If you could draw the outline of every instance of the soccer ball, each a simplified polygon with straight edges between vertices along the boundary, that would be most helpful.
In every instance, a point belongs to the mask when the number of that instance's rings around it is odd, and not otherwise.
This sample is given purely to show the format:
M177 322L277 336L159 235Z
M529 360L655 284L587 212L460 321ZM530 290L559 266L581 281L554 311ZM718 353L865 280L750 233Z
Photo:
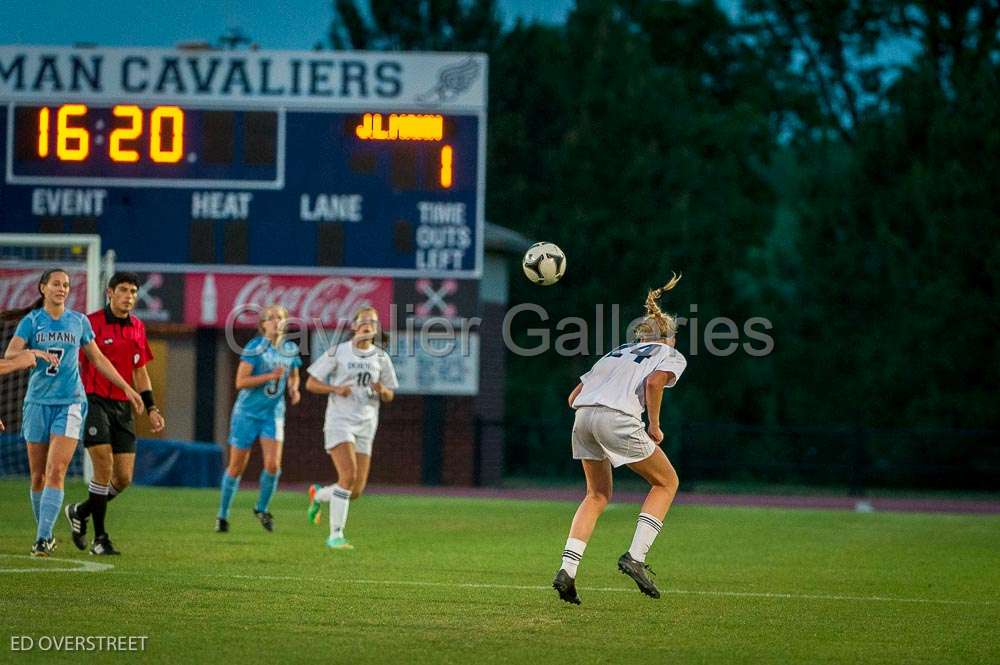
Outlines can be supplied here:
M557 245L547 242L537 242L526 251L521 265L527 278L536 284L546 286L554 284L564 275L566 267L566 258L564 253Z

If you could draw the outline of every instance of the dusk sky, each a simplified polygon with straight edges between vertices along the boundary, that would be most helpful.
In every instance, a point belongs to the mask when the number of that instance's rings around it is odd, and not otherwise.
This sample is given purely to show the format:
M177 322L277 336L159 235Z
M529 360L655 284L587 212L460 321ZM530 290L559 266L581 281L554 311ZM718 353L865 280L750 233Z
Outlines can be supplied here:
M310 49L318 42L324 42L332 15L332 3L328 0L287 0L283 2L252 2L244 0L149 0L140 3L133 0L44 0L40 2L25 2L21 0L0 0L0 44L47 45L72 45L78 43L91 43L103 46L141 46L172 47L181 42L198 41L214 42L231 28L238 28L265 49L297 50ZM561 22L574 4L574 0L502 0L498 3L503 20L509 24L519 17L529 21Z

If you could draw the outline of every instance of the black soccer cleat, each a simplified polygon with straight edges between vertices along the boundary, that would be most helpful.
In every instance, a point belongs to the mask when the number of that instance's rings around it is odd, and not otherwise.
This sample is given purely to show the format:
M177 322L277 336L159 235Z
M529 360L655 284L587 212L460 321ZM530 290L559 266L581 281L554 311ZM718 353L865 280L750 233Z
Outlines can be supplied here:
M270 512L264 511L259 511L254 508L254 516L258 519L265 530L272 533L274 529L273 516Z
M220 533L225 533L229 532L229 524L227 519L223 518L217 518L215 526L215 532Z
M90 555L113 556L119 555L122 553L115 549L108 535L106 534L102 534L95 537L93 544L90 550Z
M627 575L633 579L642 593L652 598L660 598L661 594L647 574L651 575L655 574L646 563L637 561L630 556L629 552L625 552L618 560L618 568L623 574Z
M79 503L75 503L66 505L64 513L70 525L72 540L75 546L81 551L86 549L86 544L87 522L86 518L79 517L78 513Z
M31 556L36 557L46 557L50 556L51 552L55 550L56 546L55 537L51 537L47 539L42 538L37 540L31 549Z
M560 569L553 580L552 587L558 592L560 599L568 603L580 605L581 601L576 591L574 578L570 577L564 569Z

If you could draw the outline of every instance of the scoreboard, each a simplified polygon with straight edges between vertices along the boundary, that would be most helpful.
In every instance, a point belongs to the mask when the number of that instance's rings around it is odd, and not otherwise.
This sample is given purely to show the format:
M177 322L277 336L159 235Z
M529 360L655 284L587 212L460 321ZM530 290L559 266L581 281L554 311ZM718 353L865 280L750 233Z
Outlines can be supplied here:
M248 265L265 272L478 278L482 269L484 213L487 59L483 54L445 53L194 51L135 48L95 49L0 46L0 151L5 165L0 190L0 229L5 232L97 232L129 267L165 272L216 271Z

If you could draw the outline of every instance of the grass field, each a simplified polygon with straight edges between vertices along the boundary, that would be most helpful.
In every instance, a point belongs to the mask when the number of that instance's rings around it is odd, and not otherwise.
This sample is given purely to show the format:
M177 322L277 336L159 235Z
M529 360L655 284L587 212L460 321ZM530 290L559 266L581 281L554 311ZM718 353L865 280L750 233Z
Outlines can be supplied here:
M74 549L63 516L56 525L60 547L49 561L26 557L34 536L25 478L0 481L0 662L93 662L97 655L11 652L11 635L148 635L144 653L112 655L149 662L500 663L903 663L1000 662L1000 517L676 507L649 557L664 595L658 602L642 596L614 565L630 541L637 506L616 504L604 515L577 576L583 606L564 605L550 587L574 507L571 503L369 496L351 505L348 533L357 550L331 553L323 547L327 527L306 524L304 494L279 492L273 505L277 532L266 534L252 517L253 490L237 495L229 534L212 533L216 491L134 487L111 505L109 526L123 557L93 557ZM114 565L99 572L65 570L94 563ZM83 485L69 484L67 497L83 497Z

